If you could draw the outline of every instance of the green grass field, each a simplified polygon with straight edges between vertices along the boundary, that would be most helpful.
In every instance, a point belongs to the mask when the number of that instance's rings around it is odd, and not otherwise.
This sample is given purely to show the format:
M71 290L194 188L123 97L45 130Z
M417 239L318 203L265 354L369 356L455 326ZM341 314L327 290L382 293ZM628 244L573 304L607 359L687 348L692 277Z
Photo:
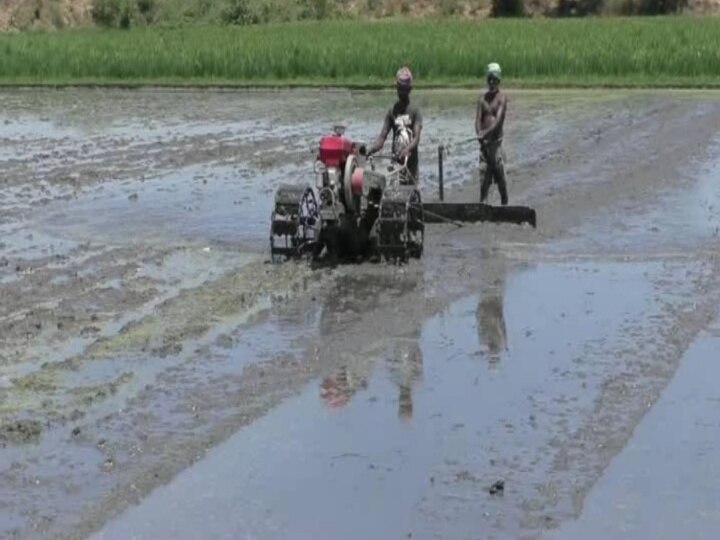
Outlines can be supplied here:
M8 35L0 36L0 84L89 84L256 85L313 85L374 86L391 84L396 68L407 61L414 70L418 87L481 85L484 67L490 60L501 63L507 84L522 86L674 86L683 87L720 86L720 18L662 17L658 18L452 21L389 21L375 22L329 21L243 27L193 27L176 29L86 30Z

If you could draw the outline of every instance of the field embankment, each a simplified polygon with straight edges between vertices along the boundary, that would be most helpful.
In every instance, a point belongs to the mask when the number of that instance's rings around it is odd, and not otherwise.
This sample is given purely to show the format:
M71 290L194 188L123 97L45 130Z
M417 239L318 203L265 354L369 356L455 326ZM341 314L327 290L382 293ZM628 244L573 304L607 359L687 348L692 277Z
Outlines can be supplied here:
M475 85L483 79L484 65L493 60L501 63L507 84L522 86L720 86L720 18L671 17L646 19L521 20L453 21L312 22L244 27L191 27L175 29L136 29L122 31L88 29L51 33L25 33L0 37L1 84L111 84L134 85L150 84L197 85L323 85L374 86L389 84L399 64L409 63L415 73L418 87Z

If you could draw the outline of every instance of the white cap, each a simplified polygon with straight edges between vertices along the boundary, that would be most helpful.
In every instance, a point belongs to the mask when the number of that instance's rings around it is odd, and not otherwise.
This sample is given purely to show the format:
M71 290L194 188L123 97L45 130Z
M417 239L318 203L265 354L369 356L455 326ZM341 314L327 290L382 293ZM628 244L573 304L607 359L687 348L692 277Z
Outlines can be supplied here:
M487 67L487 76L493 75L494 76L499 79L500 79L501 75L501 69L499 64L497 63L490 63Z

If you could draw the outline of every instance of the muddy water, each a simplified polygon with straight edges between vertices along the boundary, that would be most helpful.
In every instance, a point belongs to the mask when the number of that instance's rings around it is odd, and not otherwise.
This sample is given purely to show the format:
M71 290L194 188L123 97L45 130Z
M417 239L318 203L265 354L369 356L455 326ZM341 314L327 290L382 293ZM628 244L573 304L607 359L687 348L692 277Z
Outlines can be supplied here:
M717 255L720 212L717 126L720 96L700 93L513 93L507 131L511 201L536 207L539 229L504 225L432 226L423 260L402 268L368 265L313 271L303 265L267 265L267 223L274 191L281 182L310 179L313 143L335 122L346 121L352 138L373 139L392 95L338 91L229 92L211 91L23 91L3 93L0 117L0 232L0 536L23 538L405 538L497 538L651 536L660 530L650 517L660 508L676 523L692 522L699 535L714 527L719 510L705 494L712 490L713 391L703 374L712 360L720 286ZM476 148L459 142L472 135L473 93L430 92L416 95L426 119L420 158L424 197L433 198L437 189L436 146L446 143L446 198L477 200ZM661 460L643 460L643 452L659 446L683 466L663 481ZM505 490L491 494L488 488L501 479ZM677 487L680 476L690 484L682 494Z
M589 494L585 510L578 519L567 523L548 538L627 538L633 537L672 538L713 538L720 525L720 513L714 501L719 472L717 463L718 393L714 382L718 367L716 357L719 345L716 323L689 348L678 372L657 403L638 426L634 436L627 446L612 462L602 478Z

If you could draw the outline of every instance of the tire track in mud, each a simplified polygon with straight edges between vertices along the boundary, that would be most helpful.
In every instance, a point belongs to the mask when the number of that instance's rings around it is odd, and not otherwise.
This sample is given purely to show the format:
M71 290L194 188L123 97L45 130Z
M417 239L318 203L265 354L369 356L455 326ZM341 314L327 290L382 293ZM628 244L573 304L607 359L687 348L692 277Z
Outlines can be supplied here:
M82 434L97 433L102 443L103 462L112 472L102 490L105 496L96 509L79 507L74 511L57 507L56 516L84 516L77 528L68 537L81 537L97 527L97 518L125 507L160 483L170 479L198 457L243 426L255 420L324 372L346 360L348 343L355 351L372 354L385 346L375 340L368 349L368 341L388 329L386 316L378 317L378 307L366 312L367 302L360 299L362 309L348 311L339 306L332 319L320 327L336 335L341 334L339 328L361 330L361 335L343 334L343 346L328 342L321 348L305 344L311 337L299 338L297 355L284 354L246 365L239 373L211 377L214 354L207 348L214 343L203 339L193 345L190 352L162 373L154 383L146 384L122 406L122 413L111 413L95 420L86 417L78 425ZM388 309L392 314L417 308L419 290L410 298L404 297L402 291L408 288L401 277L384 281L392 287L400 287L400 296L390 295L380 303L380 313ZM336 296L322 295L321 285L328 283L329 276L299 294L307 300L312 293L318 296L311 302L342 301ZM417 322L411 319L390 318L400 326L389 334L403 335ZM277 309L293 311L290 302L301 298L282 298ZM339 320L350 312L364 324L354 325ZM181 309L186 301L173 301L168 310ZM281 271L284 277L297 273L287 265ZM213 294L204 287L190 294ZM232 295L231 302L243 296L245 291ZM381 279L387 269L381 269L374 277ZM387 291L384 287L376 287L376 292ZM243 330L250 326L239 327L241 341ZM106 354L108 346L101 346ZM93 445L90 438L85 444Z
M627 444L636 426L657 400L677 370L684 355L699 334L717 318L720 301L720 282L717 278L720 267L720 260L715 256L701 262L699 270L692 271L684 264L670 271L680 277L666 278L665 283L656 285L656 293L666 298L676 295L673 300L664 302L660 315L652 317L649 329L646 321L631 321L625 330L627 343L615 350L603 343L602 353L607 356L608 374L602 384L591 411L586 416L581 426L553 444L548 450L553 457L550 480L538 487L539 495L529 497L524 503L527 511L522 520L522 527L530 531L539 531L579 516L582 510L585 497L611 461ZM536 532L523 538L538 538Z
M284 300L302 287L307 272L291 264L275 271L275 277L281 281L267 280L269 268L261 262L251 262L243 271L231 273L215 281L183 292L159 306L156 313L128 325L115 336L95 341L84 353L62 362L44 366L37 372L14 381L15 387L32 394L40 392L46 397L42 403L24 403L26 414L42 421L46 445L58 439L71 439L53 453L65 465L54 471L51 466L43 477L43 517L33 521L40 534L67 527L92 500L112 492L118 478L126 478L133 469L137 474L129 486L122 482L119 491L126 495L137 493L141 486L154 485L168 467L176 473L187 465L185 459L194 447L199 453L206 440L201 436L205 427L211 435L218 429L228 429L227 419L223 420L223 411L229 407L228 399L237 395L237 389L227 390L233 379L227 375L215 377L202 369L207 348L222 337L216 330L229 322L228 331L247 326L242 315L259 303L266 294L281 295ZM13 498L25 491L28 464L39 463L50 448L41 443L36 449L7 452L8 458L16 460L9 471L0 472L4 485L14 485ZM111 359L122 364L134 356L157 365L146 371L131 367L108 382L82 387L83 373L99 361ZM202 392L218 425L203 421L187 424L199 417L191 414L189 420L184 417L185 404L196 400ZM84 486L88 477L94 478L93 488L82 492L90 497L75 498L80 505L69 510L64 502L69 485ZM148 464L145 459L135 469L129 460L144 456L157 456L155 467L161 472L148 476ZM154 416L151 410L159 405L168 415ZM105 459L86 459L93 449ZM149 438L148 431L159 430L158 439ZM88 433L108 434L89 441ZM74 457L79 452L86 460L77 462ZM238 428L236 413L231 425ZM168 427L152 426L153 420ZM36 488L30 483L28 497ZM224 393L214 392L219 385Z
M702 258L691 264L658 262L644 270L645 265L612 263L621 276L626 268L643 280L643 273L651 278L650 300L657 305L656 310L625 316L618 331L596 340L585 342L582 351L565 362L566 366L546 375L549 390L539 382L529 394L518 393L509 385L504 389L516 400L498 400L495 410L480 409L477 414L489 416L491 427L485 427L472 436L472 426L466 426L468 454L450 455L430 472L434 488L426 490L421 505L421 516L412 533L429 538L446 538L450 530L455 538L475 538L479 529L485 538L541 538L542 533L578 516L582 510L585 497L611 461L632 436L634 428L657 399L678 368L685 352L698 334L714 320L720 300L720 282L717 256ZM563 355L563 339L558 339L554 350L538 352L535 362L557 364L552 358ZM488 496L486 488L499 477L505 480L505 492L501 501ZM564 261L562 267L584 272L588 264ZM573 322L568 321L566 340L572 341ZM531 336L540 331L530 326L527 330ZM525 412L519 415L511 411L519 407ZM501 412L504 406L510 406L510 412ZM509 358L511 362L527 358Z
M663 221L653 210L665 206L661 195L686 189L696 183L688 171L696 171L693 162L701 163L712 149L720 108L715 100L695 105L675 102L666 107L655 106L647 116L639 114L623 123L609 121L593 137L572 139L566 151L555 152L555 159L583 165L556 176L556 182L536 186L530 183L536 177L551 177L558 163L542 162L535 170L519 170L514 200L535 205L539 218L537 237L549 243L558 237L571 237L562 246L549 251L523 250L528 245L519 241L521 233L513 231L499 241L502 246L508 244L522 261L568 263L588 261L616 261L632 265L656 262L675 266L686 276L658 285L658 297L677 297L666 304L660 324L628 331L638 337L655 336L655 342L633 342L618 353L606 352L619 361L605 382L582 426L559 437L547 450L554 458L547 481L528 488L526 498L518 503L523 510L517 517L520 528L516 530L510 519L500 517L496 523L497 538L513 530L521 538L538 538L544 529L552 529L564 520L577 517L581 511L585 495L594 484L610 461L624 446L631 436L635 426L657 399L673 376L685 352L698 334L715 319L720 295L718 272L717 241L709 237L701 240L658 242L649 249L640 243L618 244L612 230L622 227L624 215L647 216L650 226ZM609 223L596 232L607 230L608 236L588 237L589 227L582 228L582 222L606 208ZM631 147L623 146L622 139L629 129L641 131ZM695 127L680 140L675 135L689 125ZM498 239L493 234L484 235L489 243ZM614 157L609 165L602 162L607 156ZM593 182L581 182L592 174ZM574 230L580 230L576 238L572 238Z
M210 379L194 374L196 367L184 366L167 373L161 386L171 390L163 396L145 392L137 398L139 410L151 410L158 399L169 399L178 405L175 421L166 429L138 418L114 417L102 428L113 433L140 433L138 437L126 436L119 439L111 454L129 467L120 484L113 486L105 499L87 510L69 538L79 538L96 529L104 517L130 505L161 483L167 482L188 465L186 456L197 456L197 459L241 428L259 419L285 400L300 393L313 381L361 356L377 357L398 338L417 332L416 321L386 315L417 309L421 290L408 291L408 286L401 277L384 281L392 294L376 301L355 297L363 307L338 306L332 310L332 321L320 322L320 332L342 337L343 346L332 340L314 344L311 336L298 337L293 345L298 352L279 354L248 364L239 373ZM129 459L131 450L128 440L143 440L143 452L158 456L153 462L140 464ZM335 287L330 287L330 293L320 294L313 301L327 305L339 301ZM174 434L186 432L186 436L168 446L168 428ZM291 307L284 302L277 308L282 311ZM388 289L378 287L375 291L388 293ZM152 433L145 438L142 432L149 429ZM348 316L358 324L349 324ZM385 335L377 339L383 331Z
M307 269L290 266L284 268L269 279L270 269L262 262L252 262L237 272L231 272L217 280L204 282L198 287L181 290L163 302L154 305L152 311L146 315L129 321L114 334L93 339L79 354L60 361L42 363L39 370L17 378L13 382L17 388L29 393L41 390L56 390L64 392L73 387L73 382L63 383L66 376L76 383L83 378L77 375L84 365L103 358L138 355L147 355L153 357L177 356L183 349L183 343L206 334L225 319L240 313L251 312L254 306L265 296L272 294L293 294L308 278ZM64 407L58 402L54 408L55 414ZM32 415L42 417L42 410L35 410ZM6 400L6 408L13 409L11 400Z

